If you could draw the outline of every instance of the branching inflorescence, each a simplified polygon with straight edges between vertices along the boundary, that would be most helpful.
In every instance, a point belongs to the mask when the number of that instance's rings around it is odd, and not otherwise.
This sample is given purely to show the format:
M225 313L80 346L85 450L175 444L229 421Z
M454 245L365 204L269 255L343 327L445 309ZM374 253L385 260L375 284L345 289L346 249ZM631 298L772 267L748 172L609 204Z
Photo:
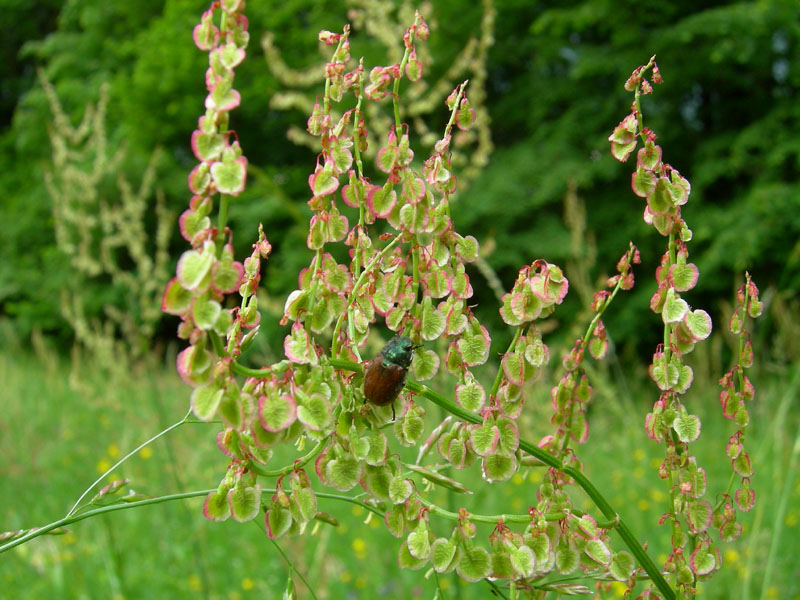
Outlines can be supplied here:
M748 273L746 284L738 291L736 308L729 328L740 340L737 364L719 381L724 389L720 397L724 416L735 421L739 429L730 439L726 450L735 473L741 477L741 488L734 493L735 503L731 499L734 477L714 505L704 498L707 486L706 474L690 451L690 444L699 438L701 430L700 418L690 413L683 399L693 382L693 372L684 357L711 334L711 318L704 310L693 310L681 295L695 287L700 272L690 261L687 245L692 240L692 231L682 217L681 210L688 200L691 188L689 182L672 166L662 161L662 149L655 143L656 133L644 126L640 98L653 91L647 72L655 85L663 82L654 56L647 64L637 68L625 84L626 90L634 92L633 107L609 138L613 155L623 163L642 141L631 185L635 194L647 200L643 219L669 241L656 272L657 289L650 301L650 308L663 319L664 337L653 356L648 373L661 392L645 422L647 437L665 445L665 457L658 470L659 477L669 483L669 507L659 521L671 525L672 551L663 567L682 590L693 598L699 582L709 578L721 565L720 553L710 534L711 527L716 528L722 541L734 540L741 531L734 504L742 511L750 511L756 498L750 487L751 466L749 456L743 449L744 431L750 418L744 404L753 398L753 388L743 371L752 364L752 348L744 326L747 315L755 319L761 312L758 291Z
M450 209L459 184L451 164L452 127L469 128L475 119L463 82L445 100L451 116L430 157L416 163L407 125L400 121L401 82L423 77L415 47L430 35L419 13L404 35L405 53L399 63L367 69L350 58L349 29L319 36L333 51L325 70L325 91L315 102L306 130L320 141L321 151L309 180L311 217L306 241L312 257L285 304L282 324L292 324L283 344L285 360L253 370L239 361L258 329L257 290L262 262L272 250L262 228L248 260L235 262L226 218L228 202L244 189L247 162L228 122L240 99L233 85L235 67L243 60L248 37L243 0L214 3L193 33L198 48L209 52L206 109L191 140L199 164L189 176L190 206L180 219L181 233L192 246L180 259L176 275L164 292L163 309L182 318L178 336L190 343L177 359L180 376L193 388L191 406L199 420L221 419L224 425L216 443L230 461L226 475L206 500L203 513L211 520L252 520L263 510L269 537L301 533L318 512L309 463L322 485L346 492L360 485L368 505L383 515L388 530L400 539L399 565L413 569L429 566L439 573L455 570L464 580L501 579L514 592L559 589L544 577L579 570L601 581L622 580L633 590L643 569L662 597L674 598L672 584L691 589L720 565L707 529L713 518L726 538L738 532L728 492L715 508L702 499L706 477L688 450L701 428L680 399L691 383L691 370L682 360L695 344L710 335L710 317L702 310L692 311L680 295L695 286L698 275L685 247L692 235L679 213L690 192L688 181L663 161L653 132L643 127L639 96L652 90L644 74L661 79L654 61L636 70L625 86L636 94L633 109L611 136L613 155L624 161L642 139L632 189L647 200L644 219L670 240L657 275L658 289L650 305L664 319L664 338L649 371L662 393L646 423L648 435L668 449L660 474L670 481L673 552L661 574L617 514L584 475L572 444L587 441L586 407L593 393L583 368L586 349L599 360L609 345L601 317L619 290L633 287L632 265L640 261L632 244L617 265L618 274L593 299L594 318L563 360L563 375L551 392L554 430L535 445L520 439L517 420L524 408L526 393L550 358L535 321L550 315L567 294L568 282L560 267L538 259L522 269L499 309L503 320L516 329L489 391L472 371L489 360L491 337L467 303L474 293L465 265L478 257L478 241L456 232ZM507 480L533 463L548 470L525 515L492 515L448 511L429 501L420 484L423 480L461 492L465 486L439 472L440 464L418 464L435 448L443 464L463 470L478 462L488 484ZM395 402L382 406L364 403L362 350L379 319L394 333L413 339L412 379ZM740 508L752 506L749 464L741 445L751 387L743 373L752 354L744 337L740 363L722 380L724 412L740 426L727 449L744 484L734 496ZM364 105L392 101L394 123L376 157L378 183L366 177L363 158L368 140ZM453 413L425 437L425 406L416 396L436 403ZM400 445L421 445L417 464L406 464L393 452L384 428L388 423ZM418 382L432 379L442 368L453 377L454 403ZM567 489L577 483L603 513L600 520L575 508ZM745 312L756 315L757 291L748 278L736 324L741 333ZM298 457L288 465L273 465L273 448L294 443ZM329 249L336 243L348 247L349 264L339 264ZM478 536L475 523L494 523L487 549ZM608 538L615 529L631 551L613 551ZM276 478L272 498L263 498L260 478ZM242 300L237 308L224 308L224 296L238 291ZM444 339L443 357L423 345ZM449 521L454 524L448 537L434 533ZM219 217L215 226L210 217L218 195Z

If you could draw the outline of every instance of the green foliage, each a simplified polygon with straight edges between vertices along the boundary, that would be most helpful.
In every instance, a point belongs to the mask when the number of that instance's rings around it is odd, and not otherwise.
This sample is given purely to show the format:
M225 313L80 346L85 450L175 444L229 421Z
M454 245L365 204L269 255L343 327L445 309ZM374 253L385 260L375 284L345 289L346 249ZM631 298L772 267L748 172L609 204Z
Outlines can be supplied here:
M795 2L784 0L757 2L608 2L604 0L571 1L556 8L499 0L496 43L490 56L488 102L497 150L483 174L458 201L459 220L482 241L488 236L495 238L498 250L487 258L507 284L522 261L541 254L560 264L568 257L567 232L561 222L562 202L570 180L588 206L588 229L598 234L598 264L609 264L631 239L642 249L643 269L654 268L660 250L643 236L643 223L624 218L635 200L621 193L631 177L608 153L609 123L619 122L619 106L626 102L622 85L633 64L640 64L642 53L656 54L663 71L669 74L656 97L643 100L650 122L672 163L692 181L692 203L688 217L694 224L699 268L708 277L702 300L730 293L741 270L757 266L761 283L796 292L800 287L797 249L800 236L800 145L800 105L795 101L800 80L800 29ZM622 302L625 309L608 318L617 338L640 339L653 332L641 326L635 306L643 307L652 290L644 286ZM483 292L483 302L491 302L490 293Z
M27 2L15 0L6 0L0 3L0 27L4 33L2 47L0 47L0 130L4 131L10 122L20 95L25 92L34 84L35 74L32 68L33 60L20 59L18 55L23 45L30 40L37 39L54 30L57 26L57 19L64 0L42 0L35 2Z
M625 94L619 83L645 51L658 54L662 68L670 74L649 111L661 144L693 184L695 239L703 254L698 266L709 276L708 296L728 291L745 265L758 265L762 283L796 291L800 286L797 241L800 229L796 132L800 129L800 110L793 98L800 83L797 50L800 37L795 4L788 0L726 4L687 2L608 3L603 0L576 1L560 8L536 8L525 2L497 1L494 46L490 46L486 98L496 153L458 203L459 219L484 245L493 238L499 249L487 258L507 286L519 265L541 254L558 263L571 255L561 207L570 180L590 208L588 230L602 233L597 264L609 264L631 240L642 239L643 225L621 218L632 201L619 199L628 175L607 153L608 123L614 123ZM158 172L168 208L183 207L187 134L194 126L202 87L203 57L186 44L185 32L204 3L188 0L109 5L99 0L65 2L54 34L25 46L23 59L40 61L74 123L88 103L96 103L101 82L110 82L108 133L112 151L125 142L128 160L120 167L133 182L139 178L154 147L164 148ZM303 127L319 70L311 66L323 59L308 31L334 29L347 20L346 8L337 2L307 4L298 0L276 7L258 2L248 7L251 33L271 32L271 46L287 66L313 72L293 101L305 110L287 110L291 103L264 105L287 80L272 62L247 61L237 79L244 101L235 123L251 164L249 189L231 211L231 225L266 219L285 235L271 240L276 249L269 291L280 296L295 284L291 277L305 261L302 200L306 198L305 166L310 155L286 136ZM49 227L50 204L39 169L49 156L46 127L51 118L44 96L30 78L2 79L4 84L30 87L20 98L10 128L0 137L0 185L6 209L16 217L0 224L1 252L14 260L0 264L0 303L24 333L36 325L47 331L63 331L56 299L68 273L51 265L59 259ZM443 2L434 4L430 53L437 61L426 66L425 77L442 78L471 34L480 39L481 8ZM389 35L390 20L376 37L354 35L354 52L374 62L399 37ZM643 332L612 316L610 322L622 338L635 339ZM355 29L374 14L360 2L353 13ZM656 249L645 241L641 246L646 267L653 264ZM492 293L476 286L481 305L493 304ZM235 240L239 251L249 243L245 232ZM629 310L644 303L634 293Z

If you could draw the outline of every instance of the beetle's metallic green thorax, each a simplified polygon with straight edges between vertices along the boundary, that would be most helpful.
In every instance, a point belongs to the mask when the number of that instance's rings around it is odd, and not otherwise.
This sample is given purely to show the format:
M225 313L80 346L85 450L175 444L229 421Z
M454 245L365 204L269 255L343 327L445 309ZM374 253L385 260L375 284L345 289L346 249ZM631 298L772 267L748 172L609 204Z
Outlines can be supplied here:
M413 353L414 345L412 340L408 337L395 335L385 346L381 353L383 360L383 366L388 367L391 365L396 365L407 369L410 365L413 359Z

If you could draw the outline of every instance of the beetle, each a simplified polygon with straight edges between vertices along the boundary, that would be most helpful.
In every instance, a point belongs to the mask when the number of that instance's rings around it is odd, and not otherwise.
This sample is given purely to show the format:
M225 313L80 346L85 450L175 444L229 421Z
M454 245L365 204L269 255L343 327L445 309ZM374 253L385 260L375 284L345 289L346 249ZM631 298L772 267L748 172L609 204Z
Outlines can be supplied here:
M395 335L369 363L366 368L364 380L364 389L365 401L378 406L384 406L392 404L392 421L395 421L395 411L393 403L403 388L408 370L413 358L413 350L422 346L415 345L411 339L405 336Z

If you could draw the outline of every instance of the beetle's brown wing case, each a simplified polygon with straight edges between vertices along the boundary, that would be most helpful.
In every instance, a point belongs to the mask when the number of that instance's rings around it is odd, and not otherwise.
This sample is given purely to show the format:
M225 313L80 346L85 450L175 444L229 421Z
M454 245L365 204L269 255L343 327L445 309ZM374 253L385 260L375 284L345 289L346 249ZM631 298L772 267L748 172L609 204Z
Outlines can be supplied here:
M407 370L399 365L389 364L384 364L382 357L378 356L371 361L367 368L364 381L364 392L366 400L375 405L384 406L390 404L399 394L405 382Z

